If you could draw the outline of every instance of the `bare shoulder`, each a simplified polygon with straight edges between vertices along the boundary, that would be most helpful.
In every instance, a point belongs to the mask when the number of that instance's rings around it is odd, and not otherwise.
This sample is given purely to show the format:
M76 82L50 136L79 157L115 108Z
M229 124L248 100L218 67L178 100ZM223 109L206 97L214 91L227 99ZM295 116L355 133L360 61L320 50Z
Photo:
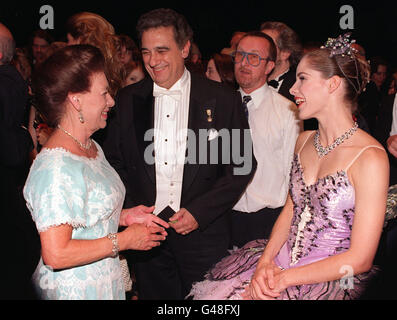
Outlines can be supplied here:
M362 156L371 158L372 157L378 157L388 159L387 156L386 152L384 148L381 143L380 143L374 138L366 132L362 130L360 130L356 133L358 133L357 138L357 146L358 148L363 150L363 152Z
M294 152L297 153L300 151L310 137L311 136L313 136L315 131L313 130L308 130L300 133L296 141L295 149Z
M380 175L389 173L389 162L387 154L385 150L381 144L375 139L364 131L360 130L357 136L357 158L352 166L352 170L362 176L363 175L379 174Z

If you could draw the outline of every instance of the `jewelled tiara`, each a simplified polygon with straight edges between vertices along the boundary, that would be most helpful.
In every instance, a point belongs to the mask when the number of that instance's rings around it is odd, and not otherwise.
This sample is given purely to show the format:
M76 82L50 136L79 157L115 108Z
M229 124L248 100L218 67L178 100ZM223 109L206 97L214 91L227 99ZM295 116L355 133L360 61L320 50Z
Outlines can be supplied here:
M351 32L340 35L336 38L329 38L324 46L321 46L321 49L327 48L330 49L330 57L332 57L336 55L340 55L344 56L347 55L351 57L351 58L355 58L353 54L354 54L358 52L358 50L352 47L352 44L356 42L356 40L350 40Z
M336 38L328 38L328 39L324 46L319 47L322 49L329 49L330 53L329 57L331 58L335 56L341 55L343 57L348 56L354 60L356 71L356 76L351 78L355 79L355 83L347 76L342 68L341 68L337 59L335 60L339 68L345 77L353 87L358 94L365 90L365 84L364 86L360 83L359 79L360 75L356 54L360 52L355 48L351 46L357 41L351 38L350 40L351 32L340 35ZM368 84L369 79L365 80Z

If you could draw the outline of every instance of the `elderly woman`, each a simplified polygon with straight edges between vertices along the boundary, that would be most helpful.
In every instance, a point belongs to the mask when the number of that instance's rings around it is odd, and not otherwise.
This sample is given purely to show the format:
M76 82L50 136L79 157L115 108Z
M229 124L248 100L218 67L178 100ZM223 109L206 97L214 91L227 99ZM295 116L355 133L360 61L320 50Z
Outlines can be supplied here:
M100 146L90 138L95 131L106 126L108 114L115 102L109 93L109 87L105 72L105 62L100 50L90 45L73 45L59 50L43 63L34 76L33 83L36 104L51 126L56 128L33 163L24 190L25 199L40 234L42 249L42 257L33 276L34 282L42 299L124 299L125 295L118 251L130 249L139 250L148 250L159 245L161 240L165 239L166 233L162 226L168 227L168 224L151 214L153 208L140 206L127 210L122 210L125 188L118 175L105 158ZM124 231L118 232L119 226L125 226Z

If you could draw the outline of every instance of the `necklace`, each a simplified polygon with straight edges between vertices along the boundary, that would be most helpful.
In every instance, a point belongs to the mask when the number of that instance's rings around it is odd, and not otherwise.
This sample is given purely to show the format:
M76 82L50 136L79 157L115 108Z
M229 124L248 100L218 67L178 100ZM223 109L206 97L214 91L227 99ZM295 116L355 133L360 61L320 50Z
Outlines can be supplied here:
M317 130L315 135L314 138L314 146L320 158L326 155L330 152L335 148L351 137L357 129L358 128L358 124L359 123L355 122L353 127L348 130L342 135L334 140L334 141L331 145L327 146L324 148L321 144L321 143L319 139L319 130Z
M58 126L57 127L62 130L62 131L73 139L81 148L85 150L89 150L91 146L92 142L92 141L90 138L87 143L88 144L84 144L82 143L66 130L63 128L58 124Z

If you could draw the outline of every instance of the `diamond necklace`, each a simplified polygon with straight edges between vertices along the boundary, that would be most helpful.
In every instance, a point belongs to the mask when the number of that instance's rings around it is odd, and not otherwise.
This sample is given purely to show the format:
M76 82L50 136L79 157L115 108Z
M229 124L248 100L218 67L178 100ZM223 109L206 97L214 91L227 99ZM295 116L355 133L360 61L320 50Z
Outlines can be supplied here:
M355 122L353 127L348 130L342 135L334 140L334 142L330 145L324 148L321 144L320 140L319 139L319 130L317 130L315 135L314 138L314 146L320 158L326 155L330 152L335 148L351 137L357 129L358 128L358 124L359 123Z
M84 144L82 143L66 130L63 128L58 124L58 126L57 127L62 130L62 131L73 139L81 148L85 150L89 150L91 146L92 142L92 141L90 138L87 143L88 144Z

